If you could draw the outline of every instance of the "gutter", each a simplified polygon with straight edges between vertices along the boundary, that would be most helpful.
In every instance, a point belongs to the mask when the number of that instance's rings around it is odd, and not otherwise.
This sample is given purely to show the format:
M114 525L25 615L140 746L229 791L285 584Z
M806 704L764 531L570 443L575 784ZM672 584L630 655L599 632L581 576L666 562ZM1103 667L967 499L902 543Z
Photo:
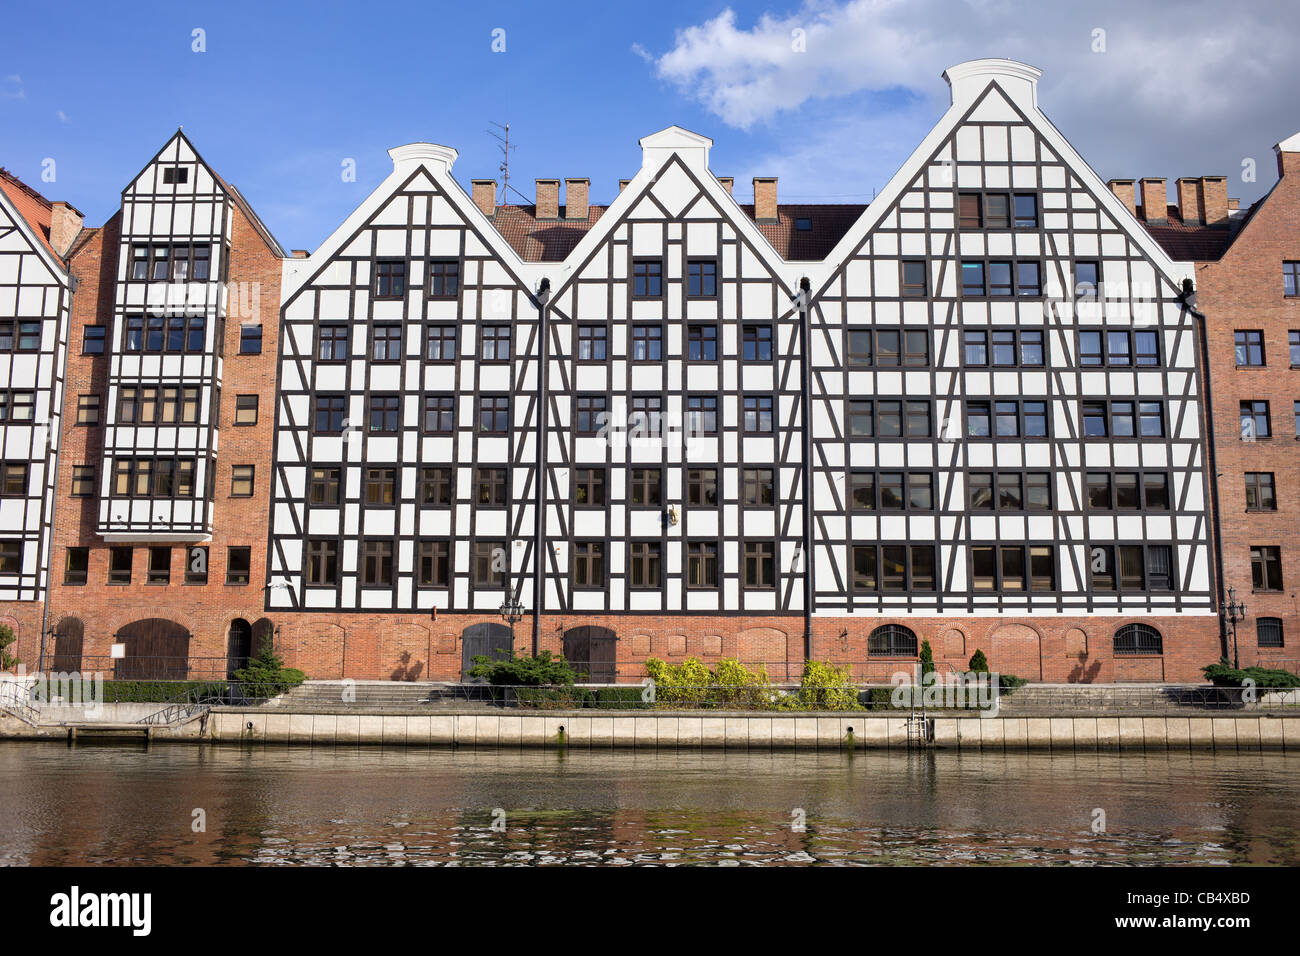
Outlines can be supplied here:
M549 278L542 278L535 297L538 309L539 329L539 366L537 378L537 405L538 411L536 461L536 479L534 529L534 584L532 626L532 657L539 654L541 609L544 595L543 532L546 498L546 463L545 450L548 439L546 407L549 359L548 340L548 316L551 291Z
M811 338L810 319L811 287L807 276L800 278L799 291L795 300L800 319L801 392L800 398L802 426L802 470L803 580L803 617L804 621L803 650L805 662L813 659L813 637L812 633L813 595L812 570L813 562L812 503L811 481L812 473L811 402L810 398L811 380L811 363L809 351Z

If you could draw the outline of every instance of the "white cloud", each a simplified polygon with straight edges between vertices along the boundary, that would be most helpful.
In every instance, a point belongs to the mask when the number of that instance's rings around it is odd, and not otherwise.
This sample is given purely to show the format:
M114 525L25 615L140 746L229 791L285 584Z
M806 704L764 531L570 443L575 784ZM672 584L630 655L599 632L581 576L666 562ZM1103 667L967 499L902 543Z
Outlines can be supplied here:
M1300 32L1300 6L1291 0L1240 0L1229 9L1213 0L1190 0L1172 14L1167 4L1135 0L1101 0L1065 6L1034 0L807 0L791 15L764 14L746 25L729 8L708 21L678 30L673 47L651 59L657 75L730 126L759 135L778 125L797 124L808 112L829 117L861 109L862 98L900 90L911 97L915 113L930 122L949 101L941 70L964 60L992 56L1019 59L1044 69L1039 103L1099 172L1109 176L1228 174L1234 183L1244 156L1258 159L1267 186L1270 146L1300 128L1293 92L1300 83L1300 59L1295 56L1294 39ZM808 152L807 171L826 179L844 152L858 152L858 141L836 142L834 135L865 124L861 118L823 124L794 149ZM1105 52L1093 52L1095 30L1104 30ZM792 33L802 29L806 52L797 52ZM832 159L817 161L815 140L828 149ZM1248 198L1259 188L1240 183L1237 192ZM890 164L896 168L917 139ZM783 147L772 155L792 159Z
M15 74L5 76L0 84L0 98L19 99L25 98L25 91L22 79L20 75Z
M55 114L59 121L66 124L70 122L69 118L65 112L61 110L57 110Z

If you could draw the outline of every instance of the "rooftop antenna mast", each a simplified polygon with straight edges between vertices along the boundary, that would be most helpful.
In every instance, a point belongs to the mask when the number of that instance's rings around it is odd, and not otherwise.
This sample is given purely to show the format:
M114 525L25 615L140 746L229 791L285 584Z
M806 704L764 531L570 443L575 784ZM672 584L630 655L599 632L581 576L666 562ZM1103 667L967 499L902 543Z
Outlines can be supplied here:
M503 200L508 202L508 195L511 189L509 181L509 164L510 152L518 147L510 142L510 127L509 123L503 124L490 121L492 125L504 132L498 133L492 130L487 131L498 141L503 158L499 167L503 181L502 190ZM525 196L517 190L513 190L524 202L529 202L529 197Z

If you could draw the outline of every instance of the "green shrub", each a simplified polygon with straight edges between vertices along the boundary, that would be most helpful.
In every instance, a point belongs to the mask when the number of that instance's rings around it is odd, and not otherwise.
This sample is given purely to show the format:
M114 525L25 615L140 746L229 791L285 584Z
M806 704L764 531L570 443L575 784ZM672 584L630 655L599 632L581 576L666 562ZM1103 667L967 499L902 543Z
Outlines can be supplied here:
M674 666L656 658L649 658L646 663L647 673L656 685L655 692L656 702L668 704L682 704L698 706L704 704L709 693L709 687L714 681L714 676L707 666L693 656Z
M495 660L485 655L474 655L473 660L474 665L468 672L470 676L486 678L489 684L521 686L572 685L578 677L586 675L574 671L572 667L563 657L555 656L549 651L543 651L536 657L517 657L512 650L507 658Z
M923 682L926 675L935 672L932 649L928 640L922 642L920 650L919 659L921 667L921 678Z
M1219 663L1205 666L1202 670L1206 678L1216 686L1223 687L1241 687L1246 679L1253 680L1255 687L1263 689L1283 689L1300 687L1300 676L1284 670L1253 667L1238 669L1231 667L1225 659Z
M521 686L513 688L515 701L519 707L537 709L558 710L591 708L596 706L596 695L591 689L567 685L569 686L549 687Z
M102 686L98 688L90 681L60 683L52 680L49 686L50 695L61 695L67 700L89 703L95 700L97 692L103 695L98 698L99 703L177 703L192 702L224 696L227 686L225 682L191 681L110 680L102 682ZM33 697L44 700L43 683L38 683L33 689Z
M1009 694L1017 688L1021 687L1029 683L1028 679L1009 674L999 674L1000 693L1005 694Z
M867 705L867 709L874 711L886 711L892 709L892 699L893 687L872 687L869 691L869 697Z
M848 666L841 667L817 661L805 661L799 692L783 698L780 702L783 709L808 709L842 711L863 709L858 700L858 691L851 679L851 672Z
M11 670L20 662L18 658L10 653L8 648L16 642L16 635L8 625L0 625L0 670Z
M295 668L286 668L281 658L275 654L271 637L267 635L256 655L249 659L247 666L234 671L234 678L241 683L241 692L247 697L257 699L274 697L305 681L305 673Z
M596 691L595 704L598 708L607 709L651 709L653 704L643 700L644 687L638 686L622 686L620 687L601 687Z
M983 651L977 648L975 652L970 659L968 666L971 673L989 673L989 667L987 659Z

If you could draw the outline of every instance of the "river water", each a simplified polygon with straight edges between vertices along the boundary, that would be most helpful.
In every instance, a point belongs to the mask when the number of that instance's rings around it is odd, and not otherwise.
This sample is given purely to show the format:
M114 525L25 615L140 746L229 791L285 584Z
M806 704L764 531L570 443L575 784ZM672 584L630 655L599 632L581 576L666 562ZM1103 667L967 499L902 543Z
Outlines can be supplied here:
M830 753L336 749L167 745L103 745L0 742L0 864L374 864L443 865L577 864L758 865L959 863L1300 864L1300 757L1277 754L1148 754Z

